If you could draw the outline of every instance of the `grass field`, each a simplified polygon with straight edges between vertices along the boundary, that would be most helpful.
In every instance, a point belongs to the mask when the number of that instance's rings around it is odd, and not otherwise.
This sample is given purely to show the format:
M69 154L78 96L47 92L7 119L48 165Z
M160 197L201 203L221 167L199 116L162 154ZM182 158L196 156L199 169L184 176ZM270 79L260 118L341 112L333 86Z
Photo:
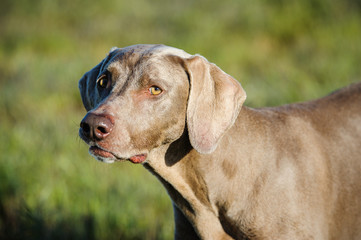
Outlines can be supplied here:
M330 0L262 0L258 1L206 0L197 1L137 0L132 1L38 0L1 0L0 5L0 239L173 239L173 220L171 203L165 191L153 176L140 166L126 163L108 165L97 162L88 155L86 145L77 137L79 123L85 113L77 88L77 83L81 76L100 61L112 46L120 47L140 43L161 43L181 48L190 53L203 55L240 81L248 95L246 105L255 107L275 105L312 99L326 94L335 89L360 80L361 72L361 0L334 1Z

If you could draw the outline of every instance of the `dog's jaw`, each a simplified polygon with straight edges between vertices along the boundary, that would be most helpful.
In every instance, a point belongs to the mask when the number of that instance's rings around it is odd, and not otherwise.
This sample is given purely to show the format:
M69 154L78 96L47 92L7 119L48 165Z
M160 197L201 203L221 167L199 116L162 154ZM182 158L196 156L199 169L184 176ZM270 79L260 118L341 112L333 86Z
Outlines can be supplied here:
M140 164L144 163L147 159L147 155L146 153L140 154L135 155L128 158L119 157L117 156L113 153L109 151L103 149L97 146L90 146L89 151L90 155L91 155L97 160L106 163L113 163L117 161L124 161L128 160L133 163L136 164Z

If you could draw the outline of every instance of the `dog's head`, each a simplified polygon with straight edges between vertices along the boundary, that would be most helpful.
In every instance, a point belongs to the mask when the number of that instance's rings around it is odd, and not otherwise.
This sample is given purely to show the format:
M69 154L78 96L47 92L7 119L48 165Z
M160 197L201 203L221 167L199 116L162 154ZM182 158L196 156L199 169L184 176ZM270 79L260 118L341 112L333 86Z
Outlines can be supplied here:
M185 130L188 131L190 143L200 153L212 153L223 135L233 124L247 95L239 83L216 66L200 56L193 56L181 50L161 45L136 45L120 49L114 47L105 59L82 77L79 82L80 91L84 106L88 112L80 124L79 136L90 145L90 153L99 160L109 162L128 159L136 163L147 161L147 155L155 149L173 142L180 138Z

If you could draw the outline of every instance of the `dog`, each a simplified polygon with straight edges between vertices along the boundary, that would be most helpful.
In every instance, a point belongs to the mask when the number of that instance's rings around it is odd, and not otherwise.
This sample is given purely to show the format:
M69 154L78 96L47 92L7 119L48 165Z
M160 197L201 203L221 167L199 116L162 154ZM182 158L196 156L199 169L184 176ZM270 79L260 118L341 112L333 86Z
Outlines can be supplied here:
M172 200L175 220L175 239L361 239L361 83L356 83L318 100L275 107L256 109L244 106L246 94L240 83L200 55L191 55L182 50L162 45L136 45L123 48L113 48L103 60L80 79L79 86L83 103L88 112L80 124L79 135L90 147L88 152L98 160L109 163L126 160L143 165L161 181Z

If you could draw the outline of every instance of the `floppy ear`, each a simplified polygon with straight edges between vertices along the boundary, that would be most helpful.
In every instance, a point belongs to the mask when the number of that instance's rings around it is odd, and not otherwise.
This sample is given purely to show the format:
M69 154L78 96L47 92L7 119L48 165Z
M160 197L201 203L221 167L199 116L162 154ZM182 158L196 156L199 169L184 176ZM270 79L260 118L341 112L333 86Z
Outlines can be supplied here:
M86 110L88 111L94 108L95 102L99 97L98 92L95 88L97 78L100 72L100 70L103 64L103 61L102 61L92 69L84 74L82 78L79 81L78 85L80 92L83 104Z
M246 93L238 82L229 75L224 72L214 64L210 63L201 56L194 56L184 61L188 72L190 80L190 90L187 111L187 124L190 141L192 145L198 152L207 154L214 151L219 141L227 130L233 125L238 115L242 105L246 98Z

